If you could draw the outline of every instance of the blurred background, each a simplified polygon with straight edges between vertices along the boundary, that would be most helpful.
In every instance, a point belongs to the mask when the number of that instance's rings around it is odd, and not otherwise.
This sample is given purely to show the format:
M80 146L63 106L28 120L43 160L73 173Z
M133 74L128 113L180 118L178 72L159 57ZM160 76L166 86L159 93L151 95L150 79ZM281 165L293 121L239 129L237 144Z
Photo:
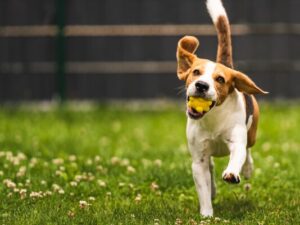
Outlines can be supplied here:
M217 44L216 34L203 0L48 0L0 0L0 102L50 100L58 98L72 100L142 99L147 98L179 98L185 94L179 91L183 84L177 80L175 55L177 42L184 34L195 35L200 39L201 45L197 53L199 57L215 59ZM274 99L300 98L300 58L298 53L300 49L300 0L223 0L232 25L233 45L235 68L245 72L263 88L272 94L263 98Z

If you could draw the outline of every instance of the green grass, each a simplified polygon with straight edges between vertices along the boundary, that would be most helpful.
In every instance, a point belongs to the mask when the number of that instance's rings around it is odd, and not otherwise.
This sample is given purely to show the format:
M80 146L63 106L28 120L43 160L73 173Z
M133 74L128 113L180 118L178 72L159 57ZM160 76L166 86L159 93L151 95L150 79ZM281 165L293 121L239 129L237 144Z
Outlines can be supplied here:
M238 224L300 224L300 181L299 176L300 166L300 106L280 103L273 104L263 103L261 109L261 117L258 141L253 150L255 169L254 177L249 181L244 180L238 185L229 185L222 181L221 174L229 158L215 159L218 194L214 202L215 219L205 220L199 216L198 201L191 174L191 158L186 147L185 128L186 120L183 107L172 106L164 107L157 105L143 107L99 106L84 110L75 110L68 106L60 109L40 110L34 108L10 107L1 107L0 112L0 224L156 224L201 224ZM89 205L85 207L80 207L79 201L86 201ZM245 187L249 182L252 188L246 192ZM33 197L33 192L37 192L38 197ZM15 188L8 188L14 184ZM26 170L20 171L23 166Z

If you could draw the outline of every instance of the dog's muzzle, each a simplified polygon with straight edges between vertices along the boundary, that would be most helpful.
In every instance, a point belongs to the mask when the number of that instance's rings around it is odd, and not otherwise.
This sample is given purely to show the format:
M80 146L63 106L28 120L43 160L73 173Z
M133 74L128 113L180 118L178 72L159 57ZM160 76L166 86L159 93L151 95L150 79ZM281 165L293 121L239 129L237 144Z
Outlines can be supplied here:
M190 96L188 96L186 100L187 100L187 114L190 118L195 120L200 119L207 113L216 105L216 101L212 101L212 103L209 107L209 110L207 111L203 110L202 112L197 111L195 108L188 106L188 103L190 99Z

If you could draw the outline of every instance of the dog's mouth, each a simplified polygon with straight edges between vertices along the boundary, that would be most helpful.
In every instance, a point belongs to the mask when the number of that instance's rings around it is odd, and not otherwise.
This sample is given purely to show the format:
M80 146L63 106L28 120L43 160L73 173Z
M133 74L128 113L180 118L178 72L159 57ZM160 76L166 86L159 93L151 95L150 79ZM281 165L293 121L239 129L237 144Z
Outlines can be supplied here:
M193 107L188 106L188 103L190 99L190 96L188 96L187 99L187 114L190 118L195 120L200 119L214 107L216 103L216 101L212 101L211 105L209 106L208 110L199 111L197 110Z

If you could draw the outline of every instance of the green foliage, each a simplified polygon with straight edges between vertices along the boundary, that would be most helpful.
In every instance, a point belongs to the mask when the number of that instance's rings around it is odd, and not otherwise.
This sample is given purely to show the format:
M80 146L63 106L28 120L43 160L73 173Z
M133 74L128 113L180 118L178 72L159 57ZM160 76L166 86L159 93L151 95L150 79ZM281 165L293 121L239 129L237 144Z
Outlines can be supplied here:
M218 193L214 203L215 219L204 219L199 216L198 201L191 174L191 158L186 147L185 128L186 119L183 108L175 106L162 107L153 105L152 109L146 107L104 106L100 106L76 110L71 107L53 108L49 110L4 107L0 111L0 224L164 224L300 224L300 181L299 177L300 165L299 157L300 141L299 135L300 121L300 105L270 104L264 103L261 108L261 116L258 142L252 150L255 164L255 173L250 181L243 180L239 185L229 185L222 181L221 174L229 158L215 158Z

